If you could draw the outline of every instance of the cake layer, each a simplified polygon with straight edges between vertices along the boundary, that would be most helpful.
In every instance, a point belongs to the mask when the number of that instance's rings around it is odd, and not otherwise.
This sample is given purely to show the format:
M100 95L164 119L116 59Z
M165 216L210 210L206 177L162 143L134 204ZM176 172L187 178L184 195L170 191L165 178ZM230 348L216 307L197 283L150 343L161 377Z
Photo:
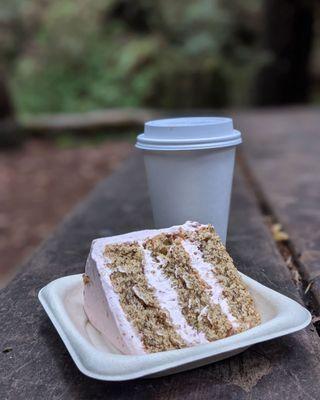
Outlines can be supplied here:
M184 316L183 316L181 308L179 304L178 293L174 289L169 279L168 279L160 266L162 266L162 260L157 261L154 258L151 251L142 247L144 255L144 263L146 278L150 286L154 289L156 297L161 307L167 311L174 326L177 332L188 346L204 343L208 342L203 332L198 331L188 324Z
M188 222L183 225L166 229L141 231L97 240L93 242L87 263L84 296L84 307L90 322L110 341L125 354L138 354L182 348L219 339L252 327L259 323L259 316L254 306L252 298L212 226Z
M178 292L179 305L186 320L194 329L205 334L207 340L211 341L228 336L232 331L232 327L223 313L219 304L215 304L211 301L208 283L202 280L197 271L192 267L189 254L182 245L184 233L169 236L162 234L146 241L146 245L152 252L154 258L162 260L159 264L164 273L170 280L174 289Z
M147 352L152 352L155 348L160 351L186 347L186 344L179 335L173 325L167 310L161 308L155 295L155 290L149 283L145 275L145 263L143 251L137 242L125 243L118 245L110 245L105 247L105 255L108 261L108 267L113 271L110 276L114 291L118 294L121 305L127 317L136 330ZM122 335L126 336L128 332L122 332Z

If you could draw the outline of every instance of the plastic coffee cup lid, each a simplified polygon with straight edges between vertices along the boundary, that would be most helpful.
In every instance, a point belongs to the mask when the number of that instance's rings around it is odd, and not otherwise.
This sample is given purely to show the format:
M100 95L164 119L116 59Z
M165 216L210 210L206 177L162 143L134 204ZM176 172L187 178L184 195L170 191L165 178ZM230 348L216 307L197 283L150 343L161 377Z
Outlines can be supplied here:
M233 128L233 123L231 118L219 117L188 117L186 118L163 119L150 121L145 123L144 132L137 137L136 147L145 150L158 150L162 151L175 150L186 150L207 149L228 147L237 145L241 143L241 133Z

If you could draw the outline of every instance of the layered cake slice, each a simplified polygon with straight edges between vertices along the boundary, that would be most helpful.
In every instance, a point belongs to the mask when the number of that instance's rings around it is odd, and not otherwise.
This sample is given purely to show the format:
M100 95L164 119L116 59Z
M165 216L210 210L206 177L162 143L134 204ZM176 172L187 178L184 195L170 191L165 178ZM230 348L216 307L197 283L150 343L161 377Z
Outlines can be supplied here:
M183 225L159 230L146 230L107 238L103 238L93 241L84 276L84 309L91 324L97 329L116 347L124 354L142 354L182 348L206 343L241 332L259 324L260 318L252 297L215 231L211 225L204 225L194 222L187 222Z

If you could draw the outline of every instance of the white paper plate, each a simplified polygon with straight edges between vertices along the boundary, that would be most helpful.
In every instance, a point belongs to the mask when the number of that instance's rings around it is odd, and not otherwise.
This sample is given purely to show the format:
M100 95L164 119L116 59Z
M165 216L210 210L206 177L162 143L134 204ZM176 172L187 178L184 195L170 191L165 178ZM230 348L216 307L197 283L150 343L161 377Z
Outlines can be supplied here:
M39 291L39 299L44 308L63 341L79 370L86 375L100 380L113 381L129 380L141 377L157 377L195 368L227 358L243 351L251 345L291 333L307 327L311 320L311 315L306 309L296 302L264 286L250 278L242 274L243 278L254 298L257 306L262 316L262 324L247 331L227 338L210 343L189 348L144 355L123 355L113 346L105 341L101 334L90 324L83 310L83 286L81 274L60 278L50 283Z

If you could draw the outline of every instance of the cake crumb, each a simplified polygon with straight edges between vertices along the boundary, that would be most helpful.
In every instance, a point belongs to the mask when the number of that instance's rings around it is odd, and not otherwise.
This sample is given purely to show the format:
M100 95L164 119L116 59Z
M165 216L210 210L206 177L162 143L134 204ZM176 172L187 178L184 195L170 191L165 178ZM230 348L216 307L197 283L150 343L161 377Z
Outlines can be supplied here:
M88 275L84 274L83 273L82 277L84 285L86 285L90 283L90 277Z

